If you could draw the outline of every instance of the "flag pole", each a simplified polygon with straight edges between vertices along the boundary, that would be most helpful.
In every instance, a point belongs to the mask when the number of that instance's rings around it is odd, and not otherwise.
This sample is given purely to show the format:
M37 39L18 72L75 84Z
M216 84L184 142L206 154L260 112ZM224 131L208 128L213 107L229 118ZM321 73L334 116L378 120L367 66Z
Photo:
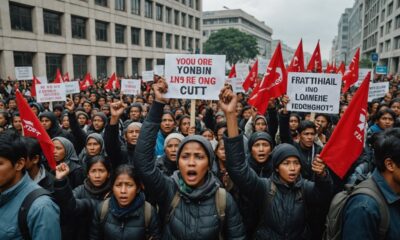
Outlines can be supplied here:
M191 99L191 103L190 116L190 124L191 128L193 126L195 126L195 111L196 103L196 99Z

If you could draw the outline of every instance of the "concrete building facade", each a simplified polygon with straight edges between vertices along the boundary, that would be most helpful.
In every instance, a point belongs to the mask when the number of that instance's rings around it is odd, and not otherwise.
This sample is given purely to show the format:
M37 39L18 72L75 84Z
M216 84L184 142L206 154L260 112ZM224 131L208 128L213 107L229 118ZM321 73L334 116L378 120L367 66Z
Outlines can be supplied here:
M201 22L202 0L59 0L48 0L44 1L28 0L2 0L0 11L0 67L0 78L14 77L14 66L33 66L33 73L37 76L46 76L52 81L57 68L69 73L70 77L82 77L86 72L90 72L93 77L104 77L116 72L118 76L139 76L143 70L151 70L157 64L164 64L165 53L192 53L201 49Z
M272 40L272 51L274 51L279 42L281 42L281 46L283 59L285 64L290 64L290 62L292 59L296 49L294 49L288 46L287 44L280 40Z
M349 30L349 38L347 55L349 60L350 62L355 53L358 48L361 48L362 38L363 15L363 6L364 8L363 0L356 0L354 3L353 7L351 9L348 20Z
M342 61L346 63L349 62L349 58L348 54L349 48L349 16L351 12L351 8L346 8L344 13L341 16L338 25L338 32L336 44L336 49L335 58L336 62L340 62Z
M202 24L203 36L202 41L205 42L212 33L217 31L221 29L231 28L235 28L241 31L249 34L254 36L257 40L259 51L259 57L270 59L272 54L271 50L272 38L272 28L268 26L263 22L258 20L253 16L247 13L240 9L227 9L229 10L209 11L203 12L203 20Z

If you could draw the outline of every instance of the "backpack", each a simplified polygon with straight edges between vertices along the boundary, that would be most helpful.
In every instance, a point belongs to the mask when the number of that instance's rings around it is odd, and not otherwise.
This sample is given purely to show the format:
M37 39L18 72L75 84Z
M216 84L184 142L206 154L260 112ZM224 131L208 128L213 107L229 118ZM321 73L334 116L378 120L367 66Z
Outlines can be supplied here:
M51 196L50 192L42 188L38 188L29 193L25 198L22 203L19 210L18 215L18 226L21 233L23 239L28 240L32 239L31 238L28 226L27 218L30 208L35 200L40 197L46 195L50 197L52 197Z
M218 188L218 189L215 194L215 202L218 216L221 224L219 234L219 238L220 240L224 239L223 237L222 230L224 226L225 220L226 199L227 191L223 188ZM181 197L179 191L176 191L176 192L170 206L170 210L165 219L165 224L167 224L170 220L175 210L179 203Z
M152 215L152 208L151 204L146 201L145 200L144 209L145 227L147 229L150 223L150 222ZM108 213L109 208L110 198L106 198L108 199L104 200L101 206L100 217L100 222L103 223Z
M369 196L375 199L379 207L379 211L381 216L381 221L379 227L379 239L384 239L387 231L389 227L390 219L389 211L387 206L386 201L375 182L372 178L368 178L368 179L364 181L357 185L353 185L348 187L343 191L336 194L331 203L327 217L326 224L326 229L324 233L323 240L331 240L342 239L342 213L348 199L353 196L359 194L364 194Z

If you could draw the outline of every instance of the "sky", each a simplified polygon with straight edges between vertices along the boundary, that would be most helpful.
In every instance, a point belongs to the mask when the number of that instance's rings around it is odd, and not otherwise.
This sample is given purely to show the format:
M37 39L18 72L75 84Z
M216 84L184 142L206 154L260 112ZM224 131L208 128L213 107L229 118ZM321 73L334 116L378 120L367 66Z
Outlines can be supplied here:
M354 5L354 0L203 0L203 11L222 10L224 6L230 9L241 9L252 15L259 20L264 22L273 29L272 38L281 40L289 46L296 49L301 37L303 40L303 48L305 52L313 53L318 40L320 40L320 45L323 59L329 59L329 53L332 46L332 41L338 32L338 23L341 15L346 8L350 8Z

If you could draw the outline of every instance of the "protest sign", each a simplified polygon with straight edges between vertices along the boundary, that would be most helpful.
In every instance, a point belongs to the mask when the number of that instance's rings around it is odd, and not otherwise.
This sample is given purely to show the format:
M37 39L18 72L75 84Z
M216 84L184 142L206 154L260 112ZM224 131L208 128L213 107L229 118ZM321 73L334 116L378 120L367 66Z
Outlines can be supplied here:
M266 72L266 70L270 60L269 59L265 59L259 58L258 61L259 59L258 64L258 74L265 74Z
M17 80L32 80L33 77L32 68L31 66L27 66L23 67L15 67L15 75Z
M140 94L141 90L141 84L140 80L134 79L122 79L121 82L121 92L126 95L136 95Z
M225 56L221 55L195 55L173 54L166 54L165 74L168 85L168 91L165 97L170 98L198 99L207 100L218 100L219 91L223 88L225 80L224 66L225 62Z
M143 81L147 82L154 81L154 72L152 71L143 71L142 73L142 77Z
M358 86L359 88L362 82L365 78L369 71L370 72L372 73L372 69L370 69L360 68L359 71L359 76L357 81L354 86L358 88ZM371 81L373 78L373 74L371 74Z
M160 76L164 76L164 65L156 65L154 69L154 74Z
M72 81L70 82L64 82L66 94L68 95L69 94L79 93L80 92L79 83L78 81Z
M335 114L339 113L339 106L341 82L341 74L302 73L294 72L289 72L288 79L287 94L290 100L290 101L287 107L289 111L304 112L330 113Z
M47 102L62 101L66 101L66 93L65 86L62 82L58 84L37 84L36 86L37 102Z
M47 76L42 76L40 77L36 77L40 82L40 84L47 84L48 82Z
M234 93L243 93L246 91L243 88L243 82L244 82L242 78L228 78L226 82L231 85Z
M369 88L368 98L368 102L372 102L374 99L381 98L385 96L385 94L389 92L389 82L380 82L376 83L370 83Z
M249 72L249 68L248 64L243 63L239 63L235 65L236 73L236 77L239 78L245 79L248 76Z

